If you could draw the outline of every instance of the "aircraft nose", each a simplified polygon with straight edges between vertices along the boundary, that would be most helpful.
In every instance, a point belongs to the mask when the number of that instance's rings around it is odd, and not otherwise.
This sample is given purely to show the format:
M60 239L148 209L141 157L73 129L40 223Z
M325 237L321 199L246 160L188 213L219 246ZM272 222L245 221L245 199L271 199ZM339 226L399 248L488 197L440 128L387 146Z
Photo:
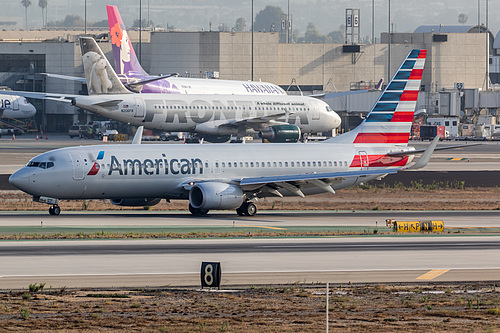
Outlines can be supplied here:
M30 181L29 180L29 172L27 172L27 170L23 168L19 170L12 174L9 178L9 183L21 190L26 191L28 186L29 186Z
M341 119L339 115L335 112L333 111L334 112L330 112L330 117L332 125L332 128L337 128L339 127L341 123Z

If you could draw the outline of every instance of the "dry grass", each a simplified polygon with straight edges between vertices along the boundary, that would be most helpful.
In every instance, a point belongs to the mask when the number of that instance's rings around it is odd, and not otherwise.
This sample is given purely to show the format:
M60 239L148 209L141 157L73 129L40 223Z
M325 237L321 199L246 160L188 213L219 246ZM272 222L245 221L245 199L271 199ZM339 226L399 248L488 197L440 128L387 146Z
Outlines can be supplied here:
M23 299L24 292L0 292L0 327L4 330L71 331L76 330L95 331L100 330L180 332L313 332L325 331L325 301L324 286L281 285L275 286L251 287L230 292L215 293L175 289L94 291L82 290L47 290L32 294L31 299ZM329 312L329 329L334 332L438 332L442 331L479 332L500 332L500 317L498 313L499 294L492 285L355 285L341 286L337 285L330 289Z

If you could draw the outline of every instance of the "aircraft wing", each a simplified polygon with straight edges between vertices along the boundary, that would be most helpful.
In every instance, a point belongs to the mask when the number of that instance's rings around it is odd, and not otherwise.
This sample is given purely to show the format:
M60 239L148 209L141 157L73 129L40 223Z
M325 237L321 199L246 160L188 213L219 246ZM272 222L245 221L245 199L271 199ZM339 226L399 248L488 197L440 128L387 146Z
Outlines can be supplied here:
M299 196L304 197L304 195L300 189L300 185L310 184L323 190L331 193L335 193L331 185L340 180L350 177L360 177L377 175L384 176L396 173L401 169L395 168L392 169L370 170L344 171L342 172L320 173L311 173L291 175L276 176L256 177L245 178L233 181L237 182L244 191L254 191L257 189L274 194L278 196L282 196L279 189L283 188Z
M65 75L55 74L45 73L41 73L44 75L48 77L61 79L73 81L79 82L86 83L86 79L82 77L71 76Z
M228 126L229 127L237 127L240 125L244 125L250 127L254 127L251 125L256 125L256 126L272 122L275 124L289 124L286 122L279 122L275 120L279 118L293 113L289 112L280 112L282 113L273 114L265 116L259 117L248 118L237 120L232 120L226 121L218 125L222 127Z
M38 92L16 91L1 91L0 89L0 95L11 95L22 96L27 98L52 100L64 102L71 102L71 99L82 95L60 94L46 93Z

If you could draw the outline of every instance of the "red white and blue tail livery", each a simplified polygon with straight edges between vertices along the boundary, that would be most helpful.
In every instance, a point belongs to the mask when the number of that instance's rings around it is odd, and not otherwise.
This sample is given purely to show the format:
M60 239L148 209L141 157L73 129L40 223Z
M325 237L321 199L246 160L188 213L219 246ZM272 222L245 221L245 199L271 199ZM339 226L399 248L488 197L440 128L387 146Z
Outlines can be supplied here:
M427 51L415 49L410 52L377 101L362 124L352 131L338 137L330 139L335 142L361 144L374 144L407 145L409 139L410 131L423 72Z

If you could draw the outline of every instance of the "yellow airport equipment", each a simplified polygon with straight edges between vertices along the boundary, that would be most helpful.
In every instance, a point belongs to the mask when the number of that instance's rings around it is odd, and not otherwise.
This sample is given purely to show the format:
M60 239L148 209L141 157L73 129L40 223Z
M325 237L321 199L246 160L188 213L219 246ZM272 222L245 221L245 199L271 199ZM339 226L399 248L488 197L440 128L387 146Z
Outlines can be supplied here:
M444 232L444 221L393 221L392 223L394 232L405 232L409 233L414 232ZM386 220L386 224L390 225L388 221L392 221L394 220Z

